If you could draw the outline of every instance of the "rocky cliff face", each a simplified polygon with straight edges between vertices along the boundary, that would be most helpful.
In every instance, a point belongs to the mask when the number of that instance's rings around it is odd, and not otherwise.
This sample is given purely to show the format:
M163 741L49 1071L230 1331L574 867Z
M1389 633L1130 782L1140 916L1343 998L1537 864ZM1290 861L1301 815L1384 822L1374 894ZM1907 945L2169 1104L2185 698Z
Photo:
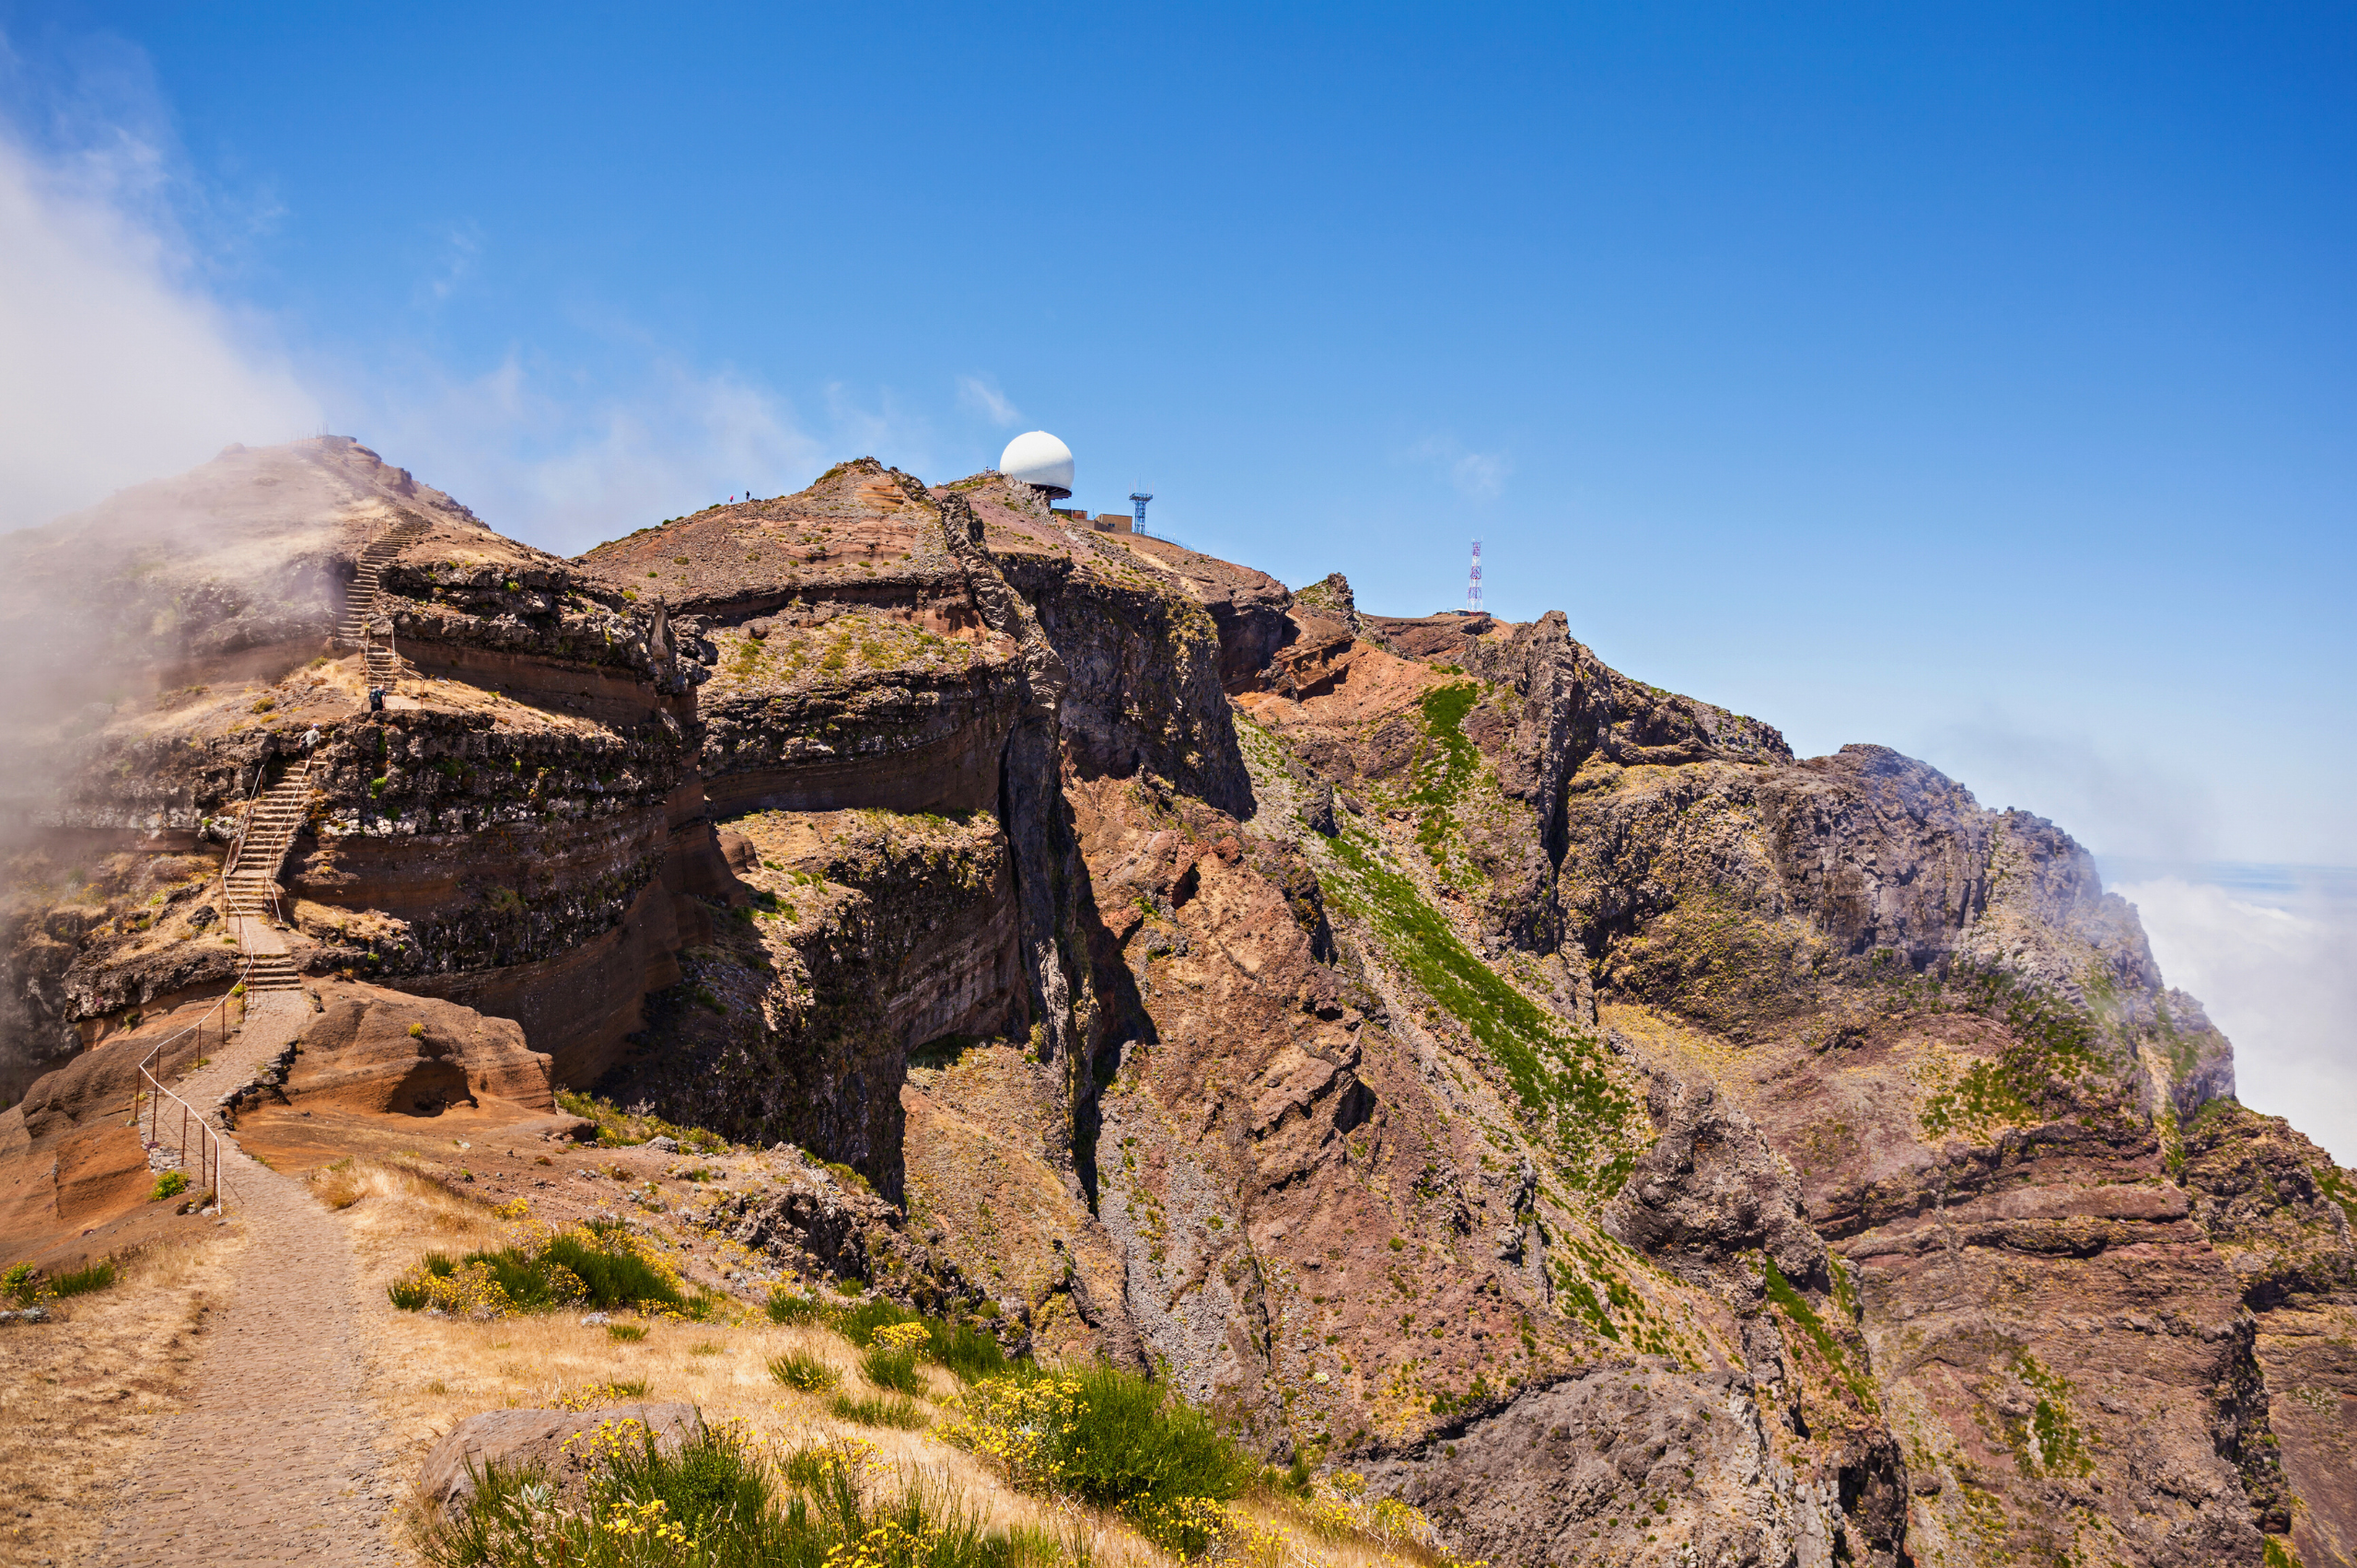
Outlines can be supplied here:
M1339 575L1303 591L1159 540L1075 530L993 474L936 487L863 459L786 498L704 510L562 563L510 543L345 445L253 458L378 487L305 530L285 572L337 583L384 516L427 522L384 577L410 676L377 721L312 615L267 662L90 714L12 876L8 1005L26 1024L19 1072L227 982L207 879L232 803L321 724L312 819L285 872L308 970L507 1020L558 1076L745 1141L796 1143L874 1191L729 1218L747 1245L1022 1330L1040 1351L1152 1364L1276 1457L1349 1464L1425 1507L1462 1552L1501 1562L1900 1563L2350 1562L2357 1548L2355 1179L2282 1124L2236 1107L2228 1044L2158 973L2134 918L2063 833L1877 747L1799 761L1771 726L1609 670L1552 614L1534 622L1364 615Z

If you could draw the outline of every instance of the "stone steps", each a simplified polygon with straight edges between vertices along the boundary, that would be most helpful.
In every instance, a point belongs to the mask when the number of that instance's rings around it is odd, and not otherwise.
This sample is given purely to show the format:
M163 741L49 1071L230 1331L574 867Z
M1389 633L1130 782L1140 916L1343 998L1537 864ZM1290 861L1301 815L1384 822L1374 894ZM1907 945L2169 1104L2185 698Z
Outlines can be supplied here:
M302 978L294 959L290 955L259 955L253 958L245 973L249 993L272 991L288 991L299 989Z
M382 574L408 544L425 534L425 524L404 520L377 536L361 552L354 581L347 591L344 610L336 636L340 645L362 651L371 683L388 685L400 675L400 661L391 649L377 646L369 636L368 624L379 609Z
M258 797L250 807L245 831L235 861L224 870L224 892L232 915L261 916L274 908L279 869L308 816L311 761L308 758L289 770L283 781Z

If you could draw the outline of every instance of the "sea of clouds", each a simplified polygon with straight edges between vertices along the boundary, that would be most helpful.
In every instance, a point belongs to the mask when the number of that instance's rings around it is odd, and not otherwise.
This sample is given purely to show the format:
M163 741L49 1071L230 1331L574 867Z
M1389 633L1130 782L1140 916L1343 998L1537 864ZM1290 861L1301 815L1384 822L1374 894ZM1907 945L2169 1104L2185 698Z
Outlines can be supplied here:
M2156 958L2169 982L2198 996L2235 1046L2238 1098L2255 1109L2288 1118L2345 1166L2357 1166L2357 872L2297 866L2174 865L2141 861L2106 864L2107 882L2139 909Z

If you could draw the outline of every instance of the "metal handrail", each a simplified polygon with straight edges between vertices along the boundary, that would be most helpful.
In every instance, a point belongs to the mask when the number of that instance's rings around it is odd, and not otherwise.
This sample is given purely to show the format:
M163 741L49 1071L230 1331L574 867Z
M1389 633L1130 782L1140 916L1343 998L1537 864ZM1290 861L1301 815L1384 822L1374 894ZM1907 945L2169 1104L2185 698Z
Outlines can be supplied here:
M258 767L255 791L249 798L246 809L231 855L225 863L222 874L223 894L226 905L229 896L227 878L236 870L250 835L254 810L259 799L263 771ZM273 924L283 927L286 924L276 877L277 868L273 867L269 890L265 895L270 906L270 918ZM297 763L289 769L289 775L306 782L316 760L307 753ZM287 782L283 775L281 784Z
M188 1101L162 1085L161 1081L143 1064L140 1076L145 1081L150 1125L146 1146L160 1147L162 1101L168 1098L180 1107L179 1159L183 1175L188 1164L190 1133L192 1128L197 1133L198 1178L205 1191L212 1195L215 1206L226 1214L228 1190L221 1156L226 1139Z
M226 1011L231 999L249 997L255 955L245 955L245 967L238 981L201 1018L157 1042L140 1064L138 1073L145 1084L151 1130L145 1146L160 1146L160 1097L168 1098L182 1108L180 1155L182 1167L186 1166L188 1133L192 1122L202 1130L199 1138L200 1176L209 1175L215 1201L226 1210L226 1185L220 1170L220 1136L189 1103L163 1085L158 1074L167 1048L193 1032L198 1036L199 1060L203 1060L202 1031L216 1012L223 1014L219 1033L222 1049L226 1050L228 1028ZM134 1126L141 1108L134 1098Z
M239 825L222 869L223 891L226 902L227 892L226 878L235 870L241 856L266 772L266 761L257 762L255 778L240 817Z
M227 1191L221 1162L222 1135L188 1102L163 1084L160 1075L168 1048L193 1033L197 1038L198 1060L203 1060L203 1030L220 1013L219 1040L226 1051L228 1032L227 1008L232 999L250 999L253 971L260 955L246 951L240 937L242 968L233 986L197 1020L156 1042L137 1069L144 1083L149 1129L146 1145L160 1146L163 1101L168 1098L181 1108L179 1153L182 1167L187 1165L190 1131L196 1128L199 1175L225 1212ZM239 864L250 836L267 771L266 764L258 763L237 834L223 864L219 880L226 920L241 919L233 907L228 879ZM275 923L283 923L274 879L269 898ZM302 777L308 778L312 760L307 756L300 764ZM135 1126L142 1108L135 1097L133 1109Z

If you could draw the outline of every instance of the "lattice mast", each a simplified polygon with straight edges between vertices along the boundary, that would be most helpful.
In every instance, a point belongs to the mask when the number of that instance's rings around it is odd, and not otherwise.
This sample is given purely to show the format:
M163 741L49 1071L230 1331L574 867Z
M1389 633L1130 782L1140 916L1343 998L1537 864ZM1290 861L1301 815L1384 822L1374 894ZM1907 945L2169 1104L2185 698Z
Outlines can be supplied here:
M1482 590L1481 542L1477 539L1471 543L1471 557L1466 607L1468 613L1480 613L1484 611Z
M1146 504L1154 498L1151 493L1134 491L1130 495L1133 509L1133 531L1144 534L1144 522Z

